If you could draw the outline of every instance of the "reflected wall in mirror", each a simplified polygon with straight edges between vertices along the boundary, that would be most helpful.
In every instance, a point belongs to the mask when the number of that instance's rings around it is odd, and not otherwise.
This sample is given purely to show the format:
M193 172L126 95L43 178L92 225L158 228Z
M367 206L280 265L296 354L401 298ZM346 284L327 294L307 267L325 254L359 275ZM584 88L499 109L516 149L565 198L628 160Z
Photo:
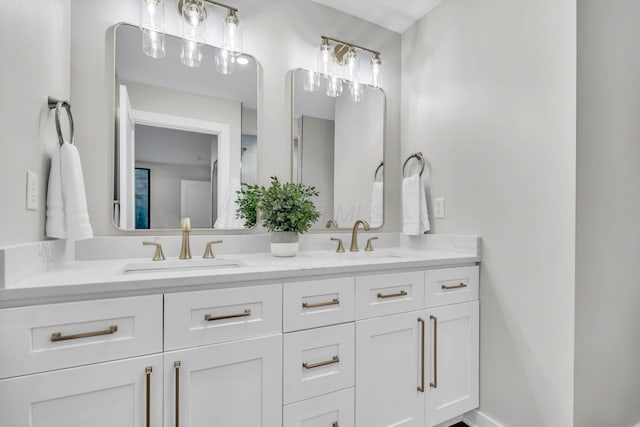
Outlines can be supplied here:
M293 107L292 176L295 181L315 186L320 193L316 204L321 213L317 228L350 228L358 218L367 220L374 229L383 225L383 182L384 128L386 101L384 93L381 89L362 84L363 88L362 96L359 102L354 102L349 95L349 91L345 89L342 95L333 98L327 95L327 83L323 78L318 90L311 92L304 89L309 70L298 69L293 71Z
M204 45L202 64L196 68L187 67L180 62L181 38L166 35L167 56L155 59L145 55L141 48L141 29L122 23L115 30L115 126L114 223L122 230L179 228L181 217L190 217L193 228L243 229L243 221L235 219L236 193L242 184L255 184L257 175L257 100L258 64L254 58L244 55L238 56L234 73L225 75L216 71L214 59L219 48ZM148 170L143 175L136 170Z

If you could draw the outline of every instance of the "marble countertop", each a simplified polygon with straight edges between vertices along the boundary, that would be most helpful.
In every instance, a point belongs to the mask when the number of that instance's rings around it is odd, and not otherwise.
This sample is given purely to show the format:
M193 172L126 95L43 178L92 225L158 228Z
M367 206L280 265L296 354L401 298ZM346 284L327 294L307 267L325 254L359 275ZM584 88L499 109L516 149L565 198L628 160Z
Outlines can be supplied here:
M267 253L222 254L211 260L195 257L191 260L179 260L170 257L165 261L154 262L146 258L106 259L76 261L54 267L14 283L5 283L4 288L0 288L0 308L111 297L128 296L238 286L249 286L261 283L282 283L322 276L345 275L382 274L396 270L423 269L473 264L480 261L479 251L454 251L447 247L406 247L412 245L400 245L396 247L381 248L373 252L337 253L333 250L302 250L296 257L279 258Z

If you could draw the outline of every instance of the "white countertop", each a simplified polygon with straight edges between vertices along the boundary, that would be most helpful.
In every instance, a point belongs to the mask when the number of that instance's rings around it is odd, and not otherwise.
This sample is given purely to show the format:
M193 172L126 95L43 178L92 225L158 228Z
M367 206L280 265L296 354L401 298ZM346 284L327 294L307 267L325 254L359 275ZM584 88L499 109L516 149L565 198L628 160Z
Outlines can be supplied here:
M315 276L379 274L396 270L427 269L431 268L474 264L480 261L479 251L454 251L445 246L440 250L413 244L378 249L373 252L337 253L332 250L306 250L291 258L277 258L268 253L223 254L210 261L195 256L193 260L179 260L170 257L165 261L152 262L147 258L138 258L76 261L62 266L57 266L15 283L6 283L4 288L0 288L0 308L49 303L122 296L140 295L234 286L247 286L259 283L281 283L310 278ZM180 266L176 269L123 272L127 269L159 267Z

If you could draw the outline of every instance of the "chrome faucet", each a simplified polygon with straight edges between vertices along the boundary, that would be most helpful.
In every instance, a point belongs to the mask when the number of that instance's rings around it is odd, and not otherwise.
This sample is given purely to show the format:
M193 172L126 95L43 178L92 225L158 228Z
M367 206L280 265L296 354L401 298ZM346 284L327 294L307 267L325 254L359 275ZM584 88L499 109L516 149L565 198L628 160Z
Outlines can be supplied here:
M362 224L365 231L369 231L370 227L368 222L365 220L357 220L354 225L353 228L352 233L352 237L350 249L351 252L355 252L359 251L357 240L358 229L360 224Z
M181 222L182 236L182 244L179 259L190 259L192 258L190 250L190 242L189 238L191 229L190 218L182 218Z

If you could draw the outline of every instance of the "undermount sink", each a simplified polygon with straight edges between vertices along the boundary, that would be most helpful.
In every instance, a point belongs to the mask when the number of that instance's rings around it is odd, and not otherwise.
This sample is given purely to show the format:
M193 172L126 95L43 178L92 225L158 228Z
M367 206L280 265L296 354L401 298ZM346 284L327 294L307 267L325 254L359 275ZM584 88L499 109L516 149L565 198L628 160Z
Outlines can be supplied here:
M121 274L144 273L165 272L184 271L203 270L207 269L212 270L242 267L243 265L240 261L217 259L193 259L189 260L159 261L142 262L126 264L120 272Z

